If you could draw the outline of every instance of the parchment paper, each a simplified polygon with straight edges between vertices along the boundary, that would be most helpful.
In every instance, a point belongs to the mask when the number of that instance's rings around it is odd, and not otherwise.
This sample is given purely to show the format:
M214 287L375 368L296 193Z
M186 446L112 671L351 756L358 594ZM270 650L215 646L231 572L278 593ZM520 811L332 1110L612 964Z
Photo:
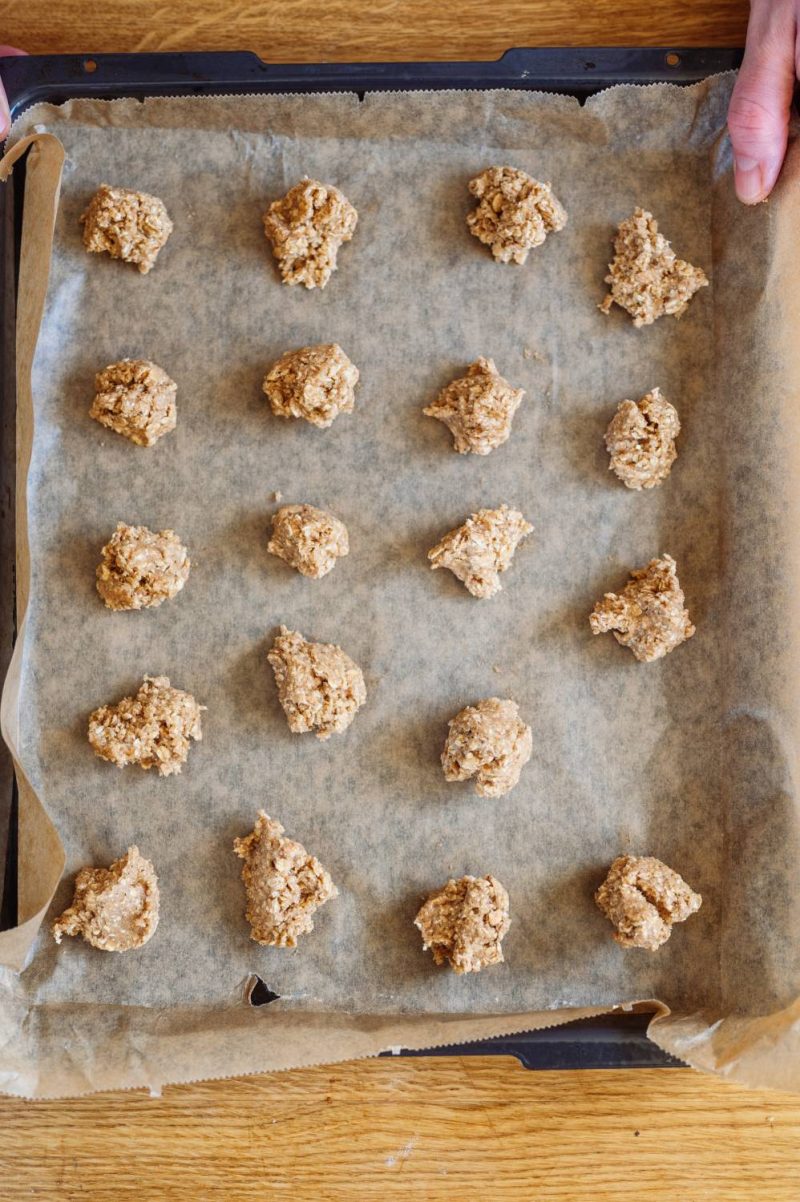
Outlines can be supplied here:
M30 585L25 627L4 699L4 734L65 849L23 838L20 932L2 936L0 1087L14 1093L52 1094L263 1069L524 1028L651 997L673 1012L653 1034L683 1058L746 1080L800 1087L793 1005L799 992L796 624L797 282L795 153L776 200L749 212L733 202L724 125L730 78L691 87L616 88L589 101L512 92L93 102L33 108L13 133L54 132L66 151L46 299L26 407L21 379L20 418L32 452L26 476ZM294 953L250 942L232 838L249 830L262 806L326 863L341 891ZM12 975L59 877L48 920L68 903L78 867L109 862L134 841L157 865L163 900L158 934L137 954L105 956L75 940L57 949L45 924L19 978ZM208 706L202 739L179 778L116 770L94 757L85 738L88 711L135 690L144 673L164 673ZM637 332L622 312L598 313L614 227L637 203L653 210L677 251L713 278L683 318ZM349 731L325 743L289 734L265 655L279 623L342 646L364 669L370 698ZM261 211L305 173L338 184L359 210L359 228L324 293L282 287L260 228ZM494 872L510 891L513 918L503 966L465 979L434 968L411 922L422 897L452 874ZM703 909L655 955L620 950L591 896L611 858L624 851L661 856L704 895ZM594 600L660 552L674 554L697 636L660 664L640 665L610 637L592 639L587 620ZM499 266L466 230L467 181L484 166L504 161L552 182L571 220L520 268ZM534 731L534 756L512 794L493 802L443 780L438 760L449 716L489 695L514 697ZM98 551L118 520L176 529L190 548L193 574L180 598L150 613L110 614L93 591ZM362 371L355 412L323 431L273 418L259 388L265 370L286 348L337 340ZM441 386L482 354L527 393L509 443L485 459L455 455L446 429L420 413ZM138 449L88 420L94 371L123 356L153 358L178 382L178 429L152 449ZM493 601L476 602L448 572L430 573L425 551L476 507L515 504L536 525ZM683 429L671 479L648 495L631 494L609 473L601 436L617 403L658 386L678 407ZM82 249L78 214L102 180L161 195L176 229L149 276ZM352 551L323 582L306 581L265 551L274 493L329 508L348 524ZM256 972L282 1000L258 1012L248 1005L246 983ZM24 805L37 832L45 820L23 784Z

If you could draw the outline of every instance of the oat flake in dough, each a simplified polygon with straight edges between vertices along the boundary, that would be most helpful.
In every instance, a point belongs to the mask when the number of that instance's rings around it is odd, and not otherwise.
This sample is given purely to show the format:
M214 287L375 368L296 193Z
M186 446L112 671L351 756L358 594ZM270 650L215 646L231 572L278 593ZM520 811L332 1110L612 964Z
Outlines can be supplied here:
M440 421L448 427L454 439L454 449L462 454L467 453L486 455L507 441L511 432L512 419L525 394L523 389L515 389L501 376L492 360L481 357L470 365L465 376L454 380L442 390L431 405L423 409L423 413Z
M242 876L247 896L246 918L251 927L251 938L262 945L295 948L299 936L313 929L313 916L320 907L339 894L329 874L316 857L310 855L301 844L284 837L284 827L261 810L258 815L254 829L248 836L234 840L234 851L243 861Z
M482 971L485 967L503 962L502 940L510 926L508 894L502 884L492 875L480 878L470 876L448 880L444 887L430 895L417 914L415 924L422 934L424 951L430 949L437 965L448 964L456 974Z
M205 707L199 705L190 693L171 687L169 678L145 676L136 696L125 697L118 704L102 706L90 715L88 735L90 744L98 756L121 768L135 763L145 770L155 767L160 775L165 776L179 773L188 756L192 740L202 740L201 713Z
M135 265L143 275L150 271L174 227L162 200L154 196L129 189L102 184L79 219L83 225L83 243L88 252L107 253L112 257Z
M347 555L349 551L348 533L345 524L328 512L307 504L283 506L272 518L272 536L267 547L268 552L279 557L306 577L320 579L332 570L338 558Z
M152 863L141 856L137 847L131 846L127 853L108 868L83 868L76 875L73 902L52 925L55 942L60 943L63 936L82 936L85 941L100 950L122 952L143 946L155 932L159 917L159 893L157 879Z
M650 561L647 566L633 571L621 594L608 593L596 603L590 618L591 633L596 634L612 631L619 644L629 647L639 662L650 662L663 657L695 634L695 630L684 604L684 595L678 580L674 558L666 554Z
M482 509L471 515L463 525L449 532L427 553L432 569L447 568L461 581L472 595L478 598L490 598L501 590L499 574L507 570L511 563L517 546L533 529L520 512L503 505L497 509Z
M106 606L111 610L125 611L156 607L166 600L174 598L183 587L188 577L191 565L186 548L172 530L164 530L157 533L144 526L131 526L119 522L110 540L102 549L102 558L96 573L96 588Z
M654 951L670 937L673 923L684 921L700 908L703 899L691 889L678 873L656 858L621 856L614 860L605 879L596 892L595 899L598 906L615 927L614 939L624 947L636 947Z

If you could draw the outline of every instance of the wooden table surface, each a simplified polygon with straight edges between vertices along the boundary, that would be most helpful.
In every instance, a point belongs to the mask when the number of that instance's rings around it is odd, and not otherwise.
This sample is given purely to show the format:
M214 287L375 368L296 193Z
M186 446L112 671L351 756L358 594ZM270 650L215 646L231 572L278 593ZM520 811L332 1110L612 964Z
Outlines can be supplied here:
M22 1199L99 1202L203 1202L210 1197L239 1202L281 1198L327 1202L380 1198L558 1202L797 1202L800 1197L800 1098L745 1090L682 1070L553 1073L527 1071L503 1057L378 1061L167 1089L160 1100L139 1094L116 1094L63 1102L27 1103L0 1098L0 1197L6 1202ZM744 41L746 0L432 0L253 0L248 4L218 0L58 0L6 1L0 4L0 40L38 53L247 48L275 61L494 57L510 46L603 44L738 45Z

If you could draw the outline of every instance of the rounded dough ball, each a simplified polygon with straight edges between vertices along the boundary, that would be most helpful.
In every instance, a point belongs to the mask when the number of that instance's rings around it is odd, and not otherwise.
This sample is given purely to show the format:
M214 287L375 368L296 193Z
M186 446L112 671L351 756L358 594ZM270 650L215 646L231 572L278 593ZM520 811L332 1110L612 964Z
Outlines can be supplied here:
M471 233L490 248L496 262L524 264L530 250L542 244L548 233L563 229L567 221L566 211L553 193L549 183L541 183L522 171L508 166L495 166L484 171L470 182L469 189L480 203L466 218Z
M85 941L99 950L121 952L141 947L151 938L157 928L159 916L159 892L157 878L152 863L140 855L138 848L132 845L123 857L111 864L110 868L84 868L76 875L73 902L52 925L55 942L60 943L63 936L82 936Z
M89 412L91 417L102 425L129 439L137 445L149 447L165 434L175 428L177 418L176 401L177 386L162 368L147 360L124 359L107 367L96 375L95 382L96 393Z
M424 951L430 949L437 966L446 963L458 974L481 971L484 967L503 962L502 941L510 926L508 894L503 885L491 875L482 878L466 877L448 880L444 887L430 895L415 917L415 924L422 934Z
M328 428L339 414L352 412L355 401L354 389L359 379L359 372L338 344L321 344L286 352L273 366L265 377L262 386L274 415L285 418L302 418L320 428Z
M265 235L272 244L283 282L290 285L302 284L307 288L324 288L336 267L338 251L341 245L352 238L358 219L356 210L343 193L334 187L305 177L282 198L272 203L263 218Z
M191 565L187 550L173 531L165 530L155 533L145 526L130 526L119 522L110 540L102 549L102 559L96 570L96 588L107 607L113 610L134 610L158 606L177 595L188 578Z
M498 797L507 793L518 783L522 768L532 756L532 729L520 720L517 703L509 699L490 698L463 709L449 723L448 733L441 759L446 780L456 782L476 777L476 793L484 797Z
M661 394L659 389L655 388L638 401L622 400L605 434L606 447L610 456L610 468L628 488L634 490L651 489L666 479L677 456L675 440L681 429L677 411Z
M121 768L135 764L146 770L155 767L160 775L165 776L179 773L188 756L192 740L202 740L201 713L205 707L200 705L190 693L171 687L169 678L146 676L136 696L127 696L115 705L101 706L90 715L88 733L89 741L97 756Z
M292 733L303 733L315 730L317 738L325 740L335 733L342 733L349 727L357 711L366 700L366 687L360 667L336 645L309 642L299 633L281 627L267 658L273 670L281 704Z
M462 454L467 453L486 455L504 443L510 436L513 416L525 395L524 390L514 388L501 376L492 360L481 357L469 366L465 376L455 379L441 391L433 403L423 410L424 414L440 421L449 428L453 436L455 450Z
M149 194L119 187L112 187L104 182L93 196L81 217L84 246L89 252L104 253L135 265L143 275L150 271L173 229L173 225L163 201Z
M321 578L331 571L339 557L347 555L349 551L348 533L344 523L329 513L308 504L283 506L272 518L272 535L267 548L269 552L281 558L303 575L312 578Z

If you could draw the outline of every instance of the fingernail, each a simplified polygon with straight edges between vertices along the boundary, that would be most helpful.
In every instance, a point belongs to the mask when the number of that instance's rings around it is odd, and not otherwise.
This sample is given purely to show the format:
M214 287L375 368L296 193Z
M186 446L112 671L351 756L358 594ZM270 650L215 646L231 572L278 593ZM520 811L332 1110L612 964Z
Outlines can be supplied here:
M740 200L747 204L755 204L762 199L766 191L764 183L761 165L757 160L744 157L737 157L734 166L736 191Z

